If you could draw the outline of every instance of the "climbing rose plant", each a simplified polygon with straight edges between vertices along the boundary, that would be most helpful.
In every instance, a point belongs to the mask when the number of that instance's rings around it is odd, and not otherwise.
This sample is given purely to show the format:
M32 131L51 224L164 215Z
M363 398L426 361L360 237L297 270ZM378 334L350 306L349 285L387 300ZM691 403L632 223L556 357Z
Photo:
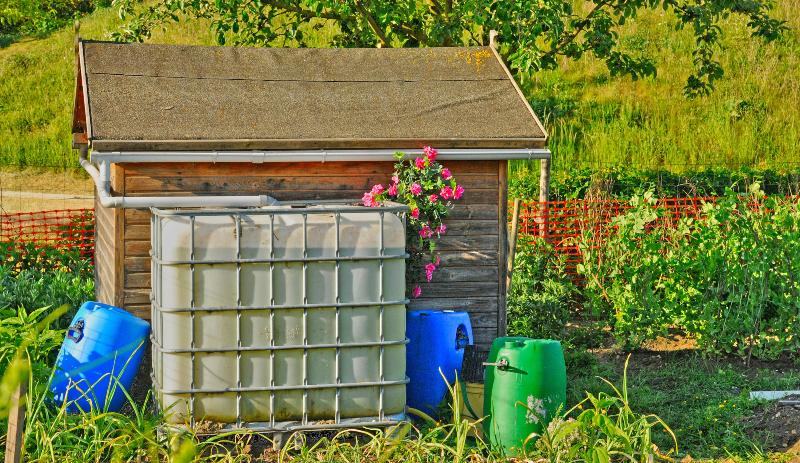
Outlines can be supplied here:
M409 208L409 215L407 231L407 246L410 256L410 263L407 269L407 280L412 287L411 293L414 298L418 298L422 293L420 282L424 281L431 282L434 272L441 266L441 260L436 250L436 242L448 231L444 221L452 209L455 201L459 200L464 194L464 187L458 184L449 169L442 166L436 159L438 154L436 149L426 146L423 150L423 155L412 160L404 160L405 153L399 152L394 155L397 160L394 166L394 172L388 187L381 184L374 185L370 191L364 193L362 201L365 206L378 207L386 201L391 200L406 204Z

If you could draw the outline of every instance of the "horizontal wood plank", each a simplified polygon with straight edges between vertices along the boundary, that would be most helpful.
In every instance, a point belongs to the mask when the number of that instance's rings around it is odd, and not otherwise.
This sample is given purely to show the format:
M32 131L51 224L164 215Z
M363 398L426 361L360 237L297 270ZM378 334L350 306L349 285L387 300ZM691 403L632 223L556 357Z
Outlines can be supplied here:
M149 289L151 284L151 277L150 272L142 273L125 272L125 289Z
M463 266L482 265L489 266L498 264L497 252L493 250L489 251L474 250L468 251L455 251L443 249L439 254L443 267L452 266Z
M445 298L462 297L484 297L488 295L495 295L497 291L497 282L485 281L483 282L452 282L445 284L436 284L424 283L420 285L425 296L434 298L441 297Z
M177 176L155 177L126 177L126 194L147 194L173 192L241 194L271 194L278 191L295 190L305 190L348 191L363 192L368 191L376 184L388 185L389 180L385 177L373 176L358 176L354 177L338 176L274 177L249 176L218 176L186 177ZM458 182L468 191L475 189L498 189L497 176L480 174L459 177Z
M123 299L126 306L131 305L150 305L150 289L148 288L146 289L125 289L123 292ZM149 319L149 313L147 318Z
M133 256L126 256L124 261L125 265L126 272L150 272L151 268L151 261L149 257Z
M234 176L249 175L290 177L295 176L307 176L311 174L322 176L336 175L345 176L369 175L373 174L390 176L394 169L394 163L389 161L378 162L286 162L244 163L128 163L120 164L124 169L126 176L180 176L184 177L197 176L226 175ZM444 165L450 169L457 178L459 174L465 174L484 173L497 175L499 167L499 161L443 161Z
M451 235L447 234L438 240L437 245L441 250L461 250L465 251L478 250L491 250L497 248L498 239L497 235L482 235L460 236Z
M409 310L463 310L472 313L486 312L487 313L497 313L497 296L461 298L457 297L439 298L431 298L424 295L420 298L411 300L408 306Z
M433 275L432 283L469 282L480 282L494 280L498 279L498 268L495 266L487 266L483 267L475 266L469 266L457 267L445 265L436 270Z

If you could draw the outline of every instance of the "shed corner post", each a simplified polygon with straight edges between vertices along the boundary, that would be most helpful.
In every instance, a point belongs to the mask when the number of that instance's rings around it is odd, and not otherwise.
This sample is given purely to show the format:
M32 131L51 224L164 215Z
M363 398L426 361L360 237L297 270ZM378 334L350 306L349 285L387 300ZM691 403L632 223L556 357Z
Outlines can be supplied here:
M546 237L548 226L548 203L550 195L551 160L547 158L540 159L539 197L539 211L541 218L540 217L539 231L542 238Z

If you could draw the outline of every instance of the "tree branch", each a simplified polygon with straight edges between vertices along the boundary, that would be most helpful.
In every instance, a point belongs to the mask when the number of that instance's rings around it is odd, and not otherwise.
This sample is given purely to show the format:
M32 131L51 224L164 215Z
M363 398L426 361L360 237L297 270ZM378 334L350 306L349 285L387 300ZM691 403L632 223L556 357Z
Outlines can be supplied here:
M425 45L429 45L429 39L422 31L418 31L414 29L406 24L402 23L403 24L389 24L392 29L397 31L416 40L420 44Z
M595 5L595 7L584 17L579 26L574 29L572 33L550 50L542 55L542 57L551 57L559 53L568 46L588 27L591 18L601 11L603 7L611 5L614 0L603 0Z
M339 14L328 11L324 11L320 13L314 12L316 11L306 9L296 5L290 4L280 0L268 0L266 3L270 6L288 11L299 15L307 19L311 19L316 18L333 20L338 21L343 21L350 19Z
M360 0L355 0L354 4L356 8L366 19L370 27L381 42L384 47L388 45L388 41L386 36L383 30L368 10L368 7L365 7Z

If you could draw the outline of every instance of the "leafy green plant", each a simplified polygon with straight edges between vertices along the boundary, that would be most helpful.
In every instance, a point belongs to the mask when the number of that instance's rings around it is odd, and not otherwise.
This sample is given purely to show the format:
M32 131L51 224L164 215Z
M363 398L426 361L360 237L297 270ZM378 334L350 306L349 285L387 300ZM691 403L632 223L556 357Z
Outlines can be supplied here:
M631 199L632 209L614 218L608 227L586 226L579 244L585 260L576 269L587 281L583 295L594 310L606 315L618 340L628 348L678 328L696 339L700 348L709 352L773 358L785 352L796 352L800 344L796 331L800 318L800 283L796 277L800 268L800 204L794 199L767 197L755 183L747 195L742 196L729 189L719 201L706 203L699 219L682 219L675 224L668 222L651 193Z
M577 289L570 276L565 273L565 257L555 253L551 246L540 240L529 242L523 237L517 249L512 288L508 296L507 307L508 335L541 338L564 339L566 326L572 314L576 301Z
M0 253L0 285L0 309L32 308L46 306L54 307L66 304L73 308L77 308L84 302L93 298L94 288L93 262L80 254L80 250L61 250L50 248L38 248L32 245L21 246L7 245L5 252Z

